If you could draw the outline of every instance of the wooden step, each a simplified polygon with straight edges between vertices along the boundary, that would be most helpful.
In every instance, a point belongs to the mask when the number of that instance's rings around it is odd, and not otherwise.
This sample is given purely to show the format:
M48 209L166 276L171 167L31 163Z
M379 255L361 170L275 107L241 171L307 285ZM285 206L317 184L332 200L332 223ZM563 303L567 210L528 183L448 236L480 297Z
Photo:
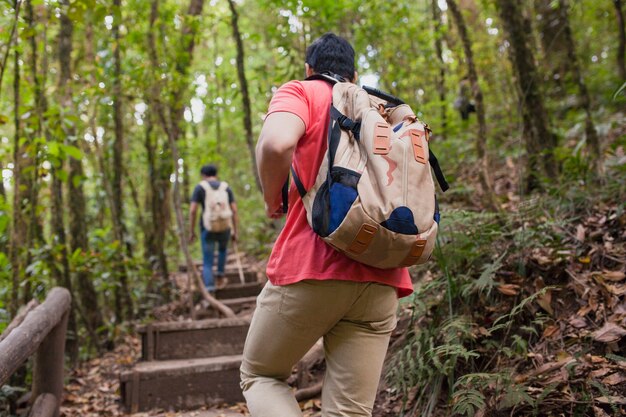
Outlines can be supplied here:
M231 270L237 270L236 259L235 257L229 254L226 264L226 271ZM181 272L187 272L187 265L184 263L179 264L178 271ZM197 260L192 263L197 268L203 268L203 260ZM246 262L242 260L242 268L245 270L250 268L250 265ZM214 270L217 266L217 257L214 263Z
M231 284L221 289L216 289L215 293L216 299L228 299L248 297L257 296L261 291L263 287L263 284L259 282L253 282L255 283L235 284Z
M227 267L225 270L225 276L228 280L229 283L241 283L241 278L239 272L237 268L231 268ZM258 282L259 273L256 271L244 268L243 270L244 282ZM197 269L198 273L202 275L202 264ZM182 273L186 272L186 268L180 268ZM215 268L213 271L214 277L217 272Z
M233 403L245 401L239 386L239 367L242 359L241 355L197 359L176 360L155 362L139 362L132 370L121 373L120 382L122 401L127 410L132 413L158 408L166 410L188 410L205 406L214 406L226 403Z
M219 300L224 304L230 308L239 317L249 317L255 309L257 296L251 296L249 297L245 297ZM211 318L216 319L222 317L220 313L214 309L210 307L209 303L205 300L201 300L199 306L196 307L195 315L195 319L199 320Z
M236 311L240 310L242 306L250 305L248 306L255 306L257 297L255 294L254 296L243 297L237 298L225 299L221 300L223 304L225 304L236 312Z
M177 413L175 417L246 417L246 415L239 412L227 409L221 408L223 409L201 410L193 411L186 413ZM160 414L151 415L150 417L172 417L172 413L158 413Z
M229 283L232 284L241 283L241 278L239 274L238 270L234 270L225 269L225 278L227 278ZM258 282L258 272L249 270L244 270L243 272L244 282L250 283L254 282Z
M249 320L237 318L235 319L211 319L195 321L150 323L137 329L142 338L142 361L202 358L238 354L243 353L243 346L249 326Z

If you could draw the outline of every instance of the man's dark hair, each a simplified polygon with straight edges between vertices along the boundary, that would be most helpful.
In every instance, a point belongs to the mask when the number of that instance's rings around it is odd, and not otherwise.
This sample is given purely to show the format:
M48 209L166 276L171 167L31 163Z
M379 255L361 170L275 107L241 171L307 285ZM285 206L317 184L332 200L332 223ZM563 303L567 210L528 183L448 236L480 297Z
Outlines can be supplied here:
M206 164L208 165L204 165L201 169L201 174L207 177L216 176L217 174L217 167L213 164Z
M307 49L306 54L306 63L317 73L323 73L328 72L340 75L349 80L354 80L355 67L354 63L355 57L355 53L353 48L348 41L334 34L329 32L316 39Z

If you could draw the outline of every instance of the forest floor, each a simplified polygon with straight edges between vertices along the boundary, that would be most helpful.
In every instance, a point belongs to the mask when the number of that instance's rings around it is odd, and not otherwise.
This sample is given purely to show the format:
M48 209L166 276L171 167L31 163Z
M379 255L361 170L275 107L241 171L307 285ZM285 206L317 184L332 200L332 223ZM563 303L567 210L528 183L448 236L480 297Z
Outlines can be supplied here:
M140 339L134 335L128 334L120 342L115 350L104 355L84 363L72 372L65 387L65 396L63 405L61 409L61 415L68 417L94 417L98 416L113 417L128 416L121 404L119 376L120 372L131 369L133 364L140 359ZM149 412L131 414L136 417L237 417L246 415L245 405L241 404L220 409L187 411L183 412L168 412L161 410L156 410Z
M626 214L615 206L596 207L592 214L567 227L573 233L566 239L572 251L587 237L592 242L586 250L566 261L562 255L546 250L531 250L527 262L529 267L541 272L544 281L522 281L519 276L503 274L502 305L475 306L487 313L510 308L510 301L526 288L527 292L534 293L539 285L550 285L555 287L527 307L532 311L542 310L552 318L544 328L542 336L534 340L521 364L513 364L516 358L500 357L494 367L499 368L517 368L514 381L525 384L529 397L546 396L542 400L548 415L572 415L567 410L580 399L574 393L591 381L596 381L606 387L606 392L591 399L595 416L623 415L626 404L626 362L607 360L606 353L623 354L624 344L619 342L625 334L626 314L624 261L626 257ZM119 341L115 350L84 363L72 372L67 385L62 414L67 417L90 416L126 416L120 404L119 373L131 367L140 357L140 340L131 332ZM247 415L245 404L236 404L220 410L201 410L183 413L162 412L140 413L133 416L185 416L210 417ZM374 417L397 417L403 401L382 382ZM161 319L176 320L184 318L177 313L181 306L175 303L163 306L154 314ZM304 417L319 416L320 401L318 397L302 403ZM391 343L402 338L406 322L402 320ZM487 330L479 325L476 330L477 340ZM450 415L443 406L436 415ZM610 270L601 267L608 262L615 267ZM405 319L410 313L408 309L402 312ZM523 412L509 415L529 415Z
M516 336L515 329L502 335L498 341L489 331L494 319L516 308L525 297L535 295L531 301L521 303L528 321L516 324L522 328L540 314L546 318L539 327L539 333L518 343L525 346L523 355L516 354L488 356L492 351L476 348L481 355L488 357L489 372L497 372L502 369L511 370L510 383L520 387L519 394L524 400L508 408L501 406L509 400L504 391L491 386L483 387L487 403L476 409L475 416L559 416L574 415L602 417L626 415L626 279L626 211L622 202L599 201L572 213L560 223L550 225L553 235L559 236L558 247L531 247L516 255L526 269L524 277L516 273L517 265L504 261L495 272L497 297L481 298L472 307L476 312L472 326L473 345L478 346L489 337L502 345ZM120 402L119 372L131 367L140 357L140 341L132 331L117 342L115 350L83 363L69 375L62 412L66 417L91 416L126 416ZM373 417L396 417L402 414L402 407L410 412L418 393L414 391L405 399L382 379ZM158 416L212 417L248 415L245 404L237 404L218 410L200 410L182 413L160 412L133 414L137 417ZM513 173L496 176L496 187L500 195L512 195L502 207L505 212L520 202L513 195L517 184ZM412 310L410 305L402 309L398 327L392 338L389 358L397 352L405 339ZM153 317L160 320L184 320L180 301L154 310ZM432 416L451 416L450 399L442 394L435 403ZM301 403L304 417L320 416L320 397ZM435 278L429 272L416 278L416 286L424 285ZM625 150L620 148L615 156L621 166L626 163ZM532 228L544 221L539 215L522 226ZM323 375L323 366L310 371L310 381ZM259 268L263 269L263 263L248 258ZM178 282L181 297L186 287ZM476 201L466 201L462 204L476 206ZM182 274L174 274L173 279L180 280ZM458 369L459 374L473 370ZM585 412L577 412L581 405ZM449 386L441 392L451 391Z
M132 415L127 413L121 402L120 383L119 377L122 372L130 369L141 359L141 340L134 330L136 326L142 324L138 322L130 324L129 328L134 329L122 336L117 342L114 350L106 353L101 356L82 363L72 371L65 386L65 393L64 402L61 409L61 415L67 417L94 417L98 416L115 417ZM189 312L184 301L187 297L187 274L178 272L171 274L171 280L177 290L176 300L168 304L156 307L151 313L150 318L159 321L181 321L190 319ZM173 412L165 410L153 410L149 412L135 413L131 416L138 417L237 417L248 415L245 404L236 404L221 408L203 409L181 412ZM144 316L142 323L148 318Z

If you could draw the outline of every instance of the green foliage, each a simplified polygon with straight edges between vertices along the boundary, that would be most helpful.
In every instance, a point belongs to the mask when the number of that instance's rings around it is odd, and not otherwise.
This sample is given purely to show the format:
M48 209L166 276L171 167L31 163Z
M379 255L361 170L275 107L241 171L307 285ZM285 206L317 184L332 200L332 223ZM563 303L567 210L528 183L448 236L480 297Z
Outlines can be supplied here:
M453 400L452 415L457 415L474 416L477 412L485 407L485 398L480 391L472 389L461 389L454 392Z
M615 402L611 400L612 397L610 391L604 385L597 381L591 379L590 384L594 387L599 391L601 395L608 399L609 399L609 404L614 414L615 415L619 415L619 407Z
M613 100L617 100L620 96L623 91L626 90L626 80L615 92L613 95Z
M577 90L570 73L559 79L550 71L552 58L559 50L541 47L537 11L526 7L534 37L542 89L547 93L551 125L560 140L555 155L560 171L560 178L544 178L545 195L519 195L519 175L526 156L518 100L508 56L510 49L491 0L464 3L463 10L470 36L486 109L489 168L500 188L497 200L508 207L501 213L485 212L479 203L481 190L477 180L476 115L464 122L453 108L460 81L468 70L456 27L452 26L441 1L274 0L237 2L251 100L253 131L258 133L273 90L290 79L302 79L305 50L316 37L329 30L343 35L355 45L358 74L410 103L433 129L433 146L453 187L442 199L442 230L436 256L437 269L427 276L425 266L414 271L427 277L417 285L415 294L403 303L413 308L412 330L388 377L404 395L417 386L428 390L418 398L424 405L465 371L486 368L484 353L507 356L524 355L530 339L538 338L546 317L525 317L525 309L541 292L517 301L510 312L494 314L486 324L473 307L500 301L501 270L524 276L524 258L534 247L559 252L570 214L595 201L625 201L624 124L620 111L625 98L623 80L617 79L615 64L617 27L610 2L583 2L571 5L571 20L584 78L594 102L593 116L606 149L606 179L597 179L584 136L585 113L578 107ZM241 88L235 67L236 50L227 2L206 2L202 16L187 17L188 2L160 0L155 18L151 25L151 1L127 0L115 11L110 0L71 1L67 9L57 3L34 0L35 22L31 27L22 12L17 23L18 42L8 45L8 30L0 31L2 50L10 52L0 88L0 167L11 175L18 157L28 161L19 174L34 180L37 207L27 206L28 220L41 228L35 243L18 253L24 260L20 293L30 284L32 295L39 296L55 284L54 272L63 268L65 250L51 228L52 176L62 181L65 206L73 202L68 186L82 186L87 203L84 221L88 229L89 249L68 254L72 278L86 272L97 290L110 335L115 332L113 300L122 270L129 278L132 299L146 312L157 301L153 272L145 269L153 256L146 243L151 228L164 227L165 252L173 266L181 259L170 206L173 164L163 116L179 123L183 201L188 201L202 164L214 161L235 192L241 220L240 248L259 257L266 257L282 223L265 219L262 199L252 172L252 155L244 136ZM121 103L124 142L123 209L126 231L123 243L113 233L110 183L114 173L114 106ZM8 256L13 208L13 182L10 178L0 200L0 309L5 309L11 297L12 271ZM73 23L72 92L71 103L62 102L57 47L60 14L66 12ZM454 413L467 416L487 404L486 392L460 385L451 396ZM14 138L13 52L20 53L20 102L16 111L22 133ZM152 224L152 192L163 193L164 224ZM0 28L12 28L15 14L11 2L0 2ZM115 47L121 52L121 98L113 91ZM198 29L193 57L186 53L184 27ZM527 401L519 391L498 391L510 404ZM112 42L111 22L120 23L121 42ZM70 174L69 161L81 161L84 175ZM45 108L38 108L36 80L46 99ZM172 105L183 103L184 114L169 115ZM36 43L37 67L33 67L31 40ZM199 245L193 246L194 256L200 257ZM441 59L437 54L437 40L441 41ZM488 334L477 336L479 326ZM443 15L438 25L434 12ZM154 52L148 41L154 35Z
M413 308L405 343L395 354L386 374L387 382L416 415L427 415L429 395L433 395L436 378L448 380L449 407L451 415L473 415L479 411L520 409L531 410L534 415L541 415L540 406L557 388L553 385L548 386L533 399L524 383L513 380L514 369L493 369L495 360L518 361L526 356L531 345L539 338L551 316L528 313L540 298L557 287L547 286L533 293L506 299L497 290L502 283L502 274L525 274L524 262L534 249L541 248L555 254L565 249L562 234L580 215L599 201L618 203L625 192L616 185L624 178L609 172L603 188L582 192L582 186L569 184L570 189L550 192L541 196L530 196L520 203L518 211L494 215L460 210L450 210L443 205L440 244L435 253L438 268L427 274L421 266L414 271L425 277L415 285L415 292L403 305ZM613 354L609 359L620 361L625 359ZM476 310L477 305L497 314ZM517 263L519 271L510 271Z
M471 292L484 293L488 296L490 295L491 291L497 284L495 280L495 274L502 266L502 260L508 254L504 253L493 262L485 264L481 273L478 279L472 282L464 288L463 295L466 298Z

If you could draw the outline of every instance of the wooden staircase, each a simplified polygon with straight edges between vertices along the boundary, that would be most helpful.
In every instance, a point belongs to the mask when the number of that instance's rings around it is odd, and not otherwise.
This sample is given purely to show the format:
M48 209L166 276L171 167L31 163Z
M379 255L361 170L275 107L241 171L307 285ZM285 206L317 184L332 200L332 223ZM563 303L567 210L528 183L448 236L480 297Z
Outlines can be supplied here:
M239 384L239 369L243 347L249 324L249 317L241 318L224 318L179 322L162 322L145 325L138 329L142 342L142 358L131 370L121 373L120 382L122 402L128 412L132 413L154 409L173 410L190 410L202 407L210 407L244 401ZM215 294L216 298L228 305L236 312L242 310L241 306L249 306L254 303L262 288L255 272L245 272L245 282L241 283L239 274L231 268L227 268L226 273L229 283L225 288L217 290Z

